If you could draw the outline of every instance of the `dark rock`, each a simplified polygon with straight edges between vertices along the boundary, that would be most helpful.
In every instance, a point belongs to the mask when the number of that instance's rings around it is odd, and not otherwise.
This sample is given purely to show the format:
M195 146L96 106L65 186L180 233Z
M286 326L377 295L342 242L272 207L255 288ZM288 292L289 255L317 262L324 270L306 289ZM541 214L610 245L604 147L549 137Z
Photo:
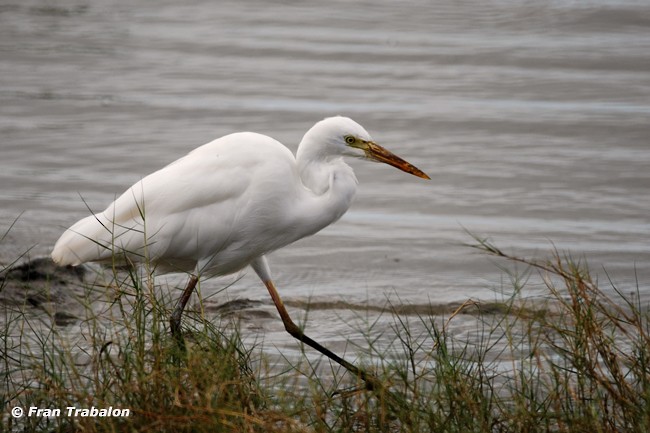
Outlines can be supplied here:
M21 309L30 308L44 312L51 318L54 325L59 326L68 326L79 321L79 314L83 315L84 307L78 300L84 297L85 291L89 285L85 280L87 268L83 266L74 267L70 266L58 266L48 257L30 260L7 267L0 271L0 304L11 305Z
M72 279L78 283L83 281L86 271L83 266L79 266L75 267L69 266L62 267L55 264L51 259L47 258L37 258L33 260L25 262L19 265L12 266L0 273L0 282L5 281L25 282L48 281L55 281L66 285L68 280Z

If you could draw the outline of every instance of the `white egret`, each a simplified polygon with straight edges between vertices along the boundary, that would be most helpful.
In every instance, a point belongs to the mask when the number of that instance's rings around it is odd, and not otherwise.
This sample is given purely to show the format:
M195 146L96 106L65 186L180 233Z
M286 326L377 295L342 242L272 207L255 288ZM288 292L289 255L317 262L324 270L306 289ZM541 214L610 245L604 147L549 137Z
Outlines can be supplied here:
M375 143L363 127L347 117L331 117L316 123L304 136L298 148L296 157L282 144L267 136L249 132L230 134L199 147L183 157L137 182L103 211L80 220L61 235L52 252L53 261L61 265L76 265L92 261L108 261L123 257L130 262L150 261L157 273L186 272L191 276L170 318L171 333L182 344L181 315L199 279L234 273L250 265L265 284L287 330L292 336L314 348L364 379L370 388L375 382L372 377L305 335L290 317L272 281L266 255L297 240L315 233L339 219L349 208L357 188L357 180L351 167L342 160L345 155L386 163L419 177L429 179L425 173Z

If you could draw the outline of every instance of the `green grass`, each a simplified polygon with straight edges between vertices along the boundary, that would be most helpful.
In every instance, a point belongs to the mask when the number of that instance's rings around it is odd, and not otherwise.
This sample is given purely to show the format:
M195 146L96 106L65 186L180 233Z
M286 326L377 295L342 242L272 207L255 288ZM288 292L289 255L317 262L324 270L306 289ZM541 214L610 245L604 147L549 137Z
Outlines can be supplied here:
M371 322L357 332L365 336L368 355L361 361L384 383L378 392L365 391L355 377L324 360L313 366L305 356L294 365L272 363L259 346L246 348L233 321L210 322L199 311L184 315L184 328L188 345L187 354L181 353L169 334L168 319L173 302L145 271L115 272L86 287L85 295L78 300L85 308L80 334L70 335L69 328L55 326L53 314L35 314L28 306L5 304L0 331L0 385L3 407L0 413L0 428L5 431L43 432L117 432L128 431L197 432L567 432L650 432L650 313L637 296L623 295L611 281L601 289L584 264L552 251L548 260L538 262L509 255L479 238L475 246L485 253L525 265L524 273L510 275L509 295L497 303L467 302L446 313L435 310L406 315L401 306L389 307L390 329L379 332ZM129 408L132 414L127 418L12 417L9 410L16 406L25 408L108 407ZM533 301L522 296L528 280L540 276L549 296ZM468 317L473 320L472 338L454 331L455 322Z

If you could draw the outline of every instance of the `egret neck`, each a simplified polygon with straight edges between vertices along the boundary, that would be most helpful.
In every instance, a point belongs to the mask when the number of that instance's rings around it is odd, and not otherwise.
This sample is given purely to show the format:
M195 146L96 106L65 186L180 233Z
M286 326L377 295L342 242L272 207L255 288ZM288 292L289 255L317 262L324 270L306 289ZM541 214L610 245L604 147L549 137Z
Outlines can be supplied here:
M351 167L345 163L342 156L328 154L322 146L310 145L310 138L308 133L303 139L297 151L296 160L300 177L305 190L302 198L297 205L303 212L295 212L305 224L309 225L309 234L314 233L339 219L349 208L356 194L358 181Z

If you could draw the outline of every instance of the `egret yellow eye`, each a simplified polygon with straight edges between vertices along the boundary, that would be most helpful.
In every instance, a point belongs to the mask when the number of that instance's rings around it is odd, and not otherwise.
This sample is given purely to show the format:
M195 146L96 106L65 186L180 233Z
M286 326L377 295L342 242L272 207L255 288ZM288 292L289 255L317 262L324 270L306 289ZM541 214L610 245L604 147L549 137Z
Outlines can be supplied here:
M350 145L355 143L356 139L352 136L346 136L345 138L345 142Z

